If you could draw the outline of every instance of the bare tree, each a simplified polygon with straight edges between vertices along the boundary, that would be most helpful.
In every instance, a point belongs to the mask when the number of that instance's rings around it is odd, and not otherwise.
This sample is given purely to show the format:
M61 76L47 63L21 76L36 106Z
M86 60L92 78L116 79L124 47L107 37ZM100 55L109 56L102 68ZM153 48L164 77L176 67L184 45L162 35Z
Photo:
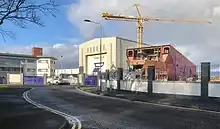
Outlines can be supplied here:
M42 14L48 16L46 15L51 15L55 17L58 10L56 7L59 6L55 4L54 0L50 0L46 2L42 3L37 3L38 0L33 1L31 0L0 0L0 32L3 37L8 36L13 37L14 35L15 34L11 31L5 31L2 25L7 21L11 22L17 26L22 28L26 28L28 23L32 23L40 26L44 26L44 25L41 18Z

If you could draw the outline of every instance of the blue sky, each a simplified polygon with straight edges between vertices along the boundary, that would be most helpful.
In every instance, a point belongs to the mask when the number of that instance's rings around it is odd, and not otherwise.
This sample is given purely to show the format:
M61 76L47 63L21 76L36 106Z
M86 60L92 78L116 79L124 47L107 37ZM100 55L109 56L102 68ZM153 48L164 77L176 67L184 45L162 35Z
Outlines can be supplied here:
M14 25L8 22L5 23L3 27L7 30L13 31L16 35L16 39L12 39L8 38L4 41L2 40L4 39L0 38L1 43L5 45L10 45L8 44L17 45L28 45L33 44L50 43L55 44L53 43L58 43L62 42L62 43L70 41L68 39L75 39L81 40L81 36L76 26L75 26L68 21L67 16L68 4L75 2L72 0L59 0L56 2L61 5L59 8L59 14L58 12L57 17L47 16L42 17L43 21L46 26L44 27L40 27L36 25L32 24L28 24L28 28L24 29L17 27ZM43 1L45 0L40 0Z
M0 36L0 52L23 53L31 54L31 47L35 46L44 47L44 53L48 55L58 57L63 56L63 66L69 68L78 67L78 46L74 46L73 44L79 44L85 41L99 36L99 27L96 25L82 22L83 20L88 18L100 23L104 26L105 37L114 36L126 38L132 40L136 40L137 32L136 24L128 22L108 21L102 19L100 14L106 11L115 14L122 12L133 4L140 4L148 8L141 10L143 16L172 18L177 19L203 19L205 20L210 19L214 22L211 24L172 23L156 22L145 22L144 27L144 42L152 45L161 44L171 44L190 59L194 64L199 64L203 61L210 61L218 65L220 61L216 56L209 56L211 55L215 55L219 53L220 45L219 46L220 38L220 5L219 0L165 0L161 1L145 0L76 0L56 0L60 5L60 11L55 18L53 17L42 17L46 27L40 27L35 25L29 24L27 29L21 29L7 22L5 22L3 26L6 30L10 30L16 33L16 39L13 40L8 37L5 42ZM122 15L137 16L137 11L133 9L132 9ZM39 2L44 2L44 0L36 0Z

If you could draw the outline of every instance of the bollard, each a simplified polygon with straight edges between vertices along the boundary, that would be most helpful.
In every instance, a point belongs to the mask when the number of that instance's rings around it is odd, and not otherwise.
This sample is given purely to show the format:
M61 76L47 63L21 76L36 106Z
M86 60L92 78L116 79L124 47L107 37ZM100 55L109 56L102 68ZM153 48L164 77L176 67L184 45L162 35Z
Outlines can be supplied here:
M151 66L150 65L147 69L148 77L148 94L151 95L152 95L153 91L153 80L155 80L155 67Z
M118 68L117 71L117 91L120 91L121 87L120 85L120 81L123 80L123 68Z
M109 79L109 70L106 70L105 75L105 86L107 90L108 92L109 90L109 88L107 86Z
M208 86L210 79L210 62L202 62L201 65L201 96L203 99L207 99L208 97Z

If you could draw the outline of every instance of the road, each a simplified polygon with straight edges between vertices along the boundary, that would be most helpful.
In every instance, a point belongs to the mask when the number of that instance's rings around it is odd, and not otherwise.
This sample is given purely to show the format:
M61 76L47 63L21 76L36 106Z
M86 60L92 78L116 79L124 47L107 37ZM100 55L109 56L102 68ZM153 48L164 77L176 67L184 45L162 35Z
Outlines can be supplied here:
M86 95L73 88L35 88L28 93L28 96L33 100L44 105L52 108L69 114L78 118L81 122L83 129L208 129L220 129L220 114L209 113L193 111L189 111L158 106L155 106L147 104L137 104L135 103L109 99Z
M32 128L39 129L53 129L60 128L66 122L65 118L47 111L37 108L33 105L25 101L22 97L23 92L24 92L29 89L21 88L7 88L3 89L0 89L0 128L3 129L34 129Z

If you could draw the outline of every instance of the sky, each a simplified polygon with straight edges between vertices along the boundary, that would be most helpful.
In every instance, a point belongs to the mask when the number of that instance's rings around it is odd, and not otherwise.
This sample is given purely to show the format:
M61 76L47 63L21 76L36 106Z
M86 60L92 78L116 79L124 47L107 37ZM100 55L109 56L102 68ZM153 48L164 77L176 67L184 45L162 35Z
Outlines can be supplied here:
M12 31L16 33L16 39L7 38L5 41L0 37L0 51L14 53L24 53L31 54L31 49L33 46L44 47L44 55L55 56L60 60L56 63L59 65L62 61L62 66L66 68L74 68L78 67L78 45L83 42L99 36L99 26L83 22L84 19L90 19L94 21L99 22L103 25L105 37L114 36L126 38L132 40L136 40L136 23L131 22L109 21L103 20L101 17L102 12L106 12L131 16L137 16L137 12L134 7L130 7L135 4L141 4L140 9L143 17L157 17L177 19L187 19L191 20L196 19L207 20L211 20L213 24L201 23L162 22L149 21L144 23L144 43L155 45L158 44L171 44L196 64L199 64L204 61L210 61L214 64L220 64L220 60L218 56L220 48L220 0L165 0L161 1L149 0L101 0L56 0L61 5L59 8L60 11L55 18L47 16L43 17L43 20L46 26L44 27L39 27L35 25L29 24L27 29L22 29L7 23L3 24L4 29ZM126 12L123 11L129 8Z

